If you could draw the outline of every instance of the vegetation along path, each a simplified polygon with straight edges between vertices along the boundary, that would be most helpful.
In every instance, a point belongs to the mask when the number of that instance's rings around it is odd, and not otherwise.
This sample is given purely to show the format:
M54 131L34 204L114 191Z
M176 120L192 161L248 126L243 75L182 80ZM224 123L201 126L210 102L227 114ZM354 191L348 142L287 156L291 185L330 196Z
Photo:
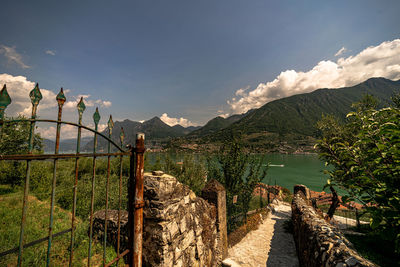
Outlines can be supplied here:
M296 250L292 234L288 233L285 229L285 222L291 218L291 208L287 203L279 202L275 205L273 205L275 211L272 212L257 229L249 233L237 244L229 249L228 256L224 261L224 266L238 267L236 266L249 267L269 266L280 267L278 266L290 267L299 266Z

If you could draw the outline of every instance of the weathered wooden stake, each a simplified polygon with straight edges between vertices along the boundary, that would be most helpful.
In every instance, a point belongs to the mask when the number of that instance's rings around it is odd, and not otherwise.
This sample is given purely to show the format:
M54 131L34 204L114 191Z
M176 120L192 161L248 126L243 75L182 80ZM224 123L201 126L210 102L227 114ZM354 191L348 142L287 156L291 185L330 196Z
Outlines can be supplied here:
M129 200L129 213L128 217L130 234L129 237L129 242L130 250L134 253L130 253L129 266L142 267L142 248L143 240L142 242L143 228L143 213L144 201L143 196L144 186L143 182L144 172L144 151L145 153L144 140L145 137L143 133L138 133L136 137L136 145L131 156L130 165L131 166L130 170L129 193L128 192Z

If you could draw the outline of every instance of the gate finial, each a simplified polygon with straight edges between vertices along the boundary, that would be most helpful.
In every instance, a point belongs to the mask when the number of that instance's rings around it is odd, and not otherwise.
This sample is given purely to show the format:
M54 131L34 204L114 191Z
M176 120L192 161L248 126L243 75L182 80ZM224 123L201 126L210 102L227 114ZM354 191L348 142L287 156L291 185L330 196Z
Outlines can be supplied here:
M94 114L93 115L93 119L95 124L95 128L97 132L98 124L100 119L100 115L98 109L98 107L96 107L96 110Z
M42 99L42 95L40 91L38 83L36 83L36 85L32 91L31 89L29 96L30 94L31 101L33 105L38 105L41 99Z
M4 116L4 112L7 107L11 102L11 99L7 91L7 90L5 83L1 91L0 92L0 120L3 120Z
M36 117L37 107L41 99L42 99L42 95L40 91L38 83L36 83L36 85L33 90L31 90L29 95L31 99L32 105L32 114L31 116L33 120Z
M85 104L84 103L83 98L82 96L80 100L77 105L77 106L79 117L79 123L81 124L82 119L82 115L84 111L86 108Z
M60 92L57 94L56 99L58 103L59 107L62 107L66 100L66 98L63 91L63 88L61 88Z
M113 123L112 115L110 115L108 122L108 127L111 135L112 130L114 126L114 121Z

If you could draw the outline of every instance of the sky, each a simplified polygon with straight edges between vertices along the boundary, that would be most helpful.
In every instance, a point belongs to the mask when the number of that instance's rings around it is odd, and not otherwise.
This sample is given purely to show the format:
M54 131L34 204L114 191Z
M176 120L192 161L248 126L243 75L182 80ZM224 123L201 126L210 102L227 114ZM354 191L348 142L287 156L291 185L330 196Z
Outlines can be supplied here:
M277 1L237 0L100 1L13 1L3 0L1 4L2 18L0 25L0 86L6 84L13 103L5 110L8 116L23 114L29 116L30 108L29 92L37 81L44 97L39 106L39 116L43 118L55 118L57 109L55 97L62 86L65 90L67 101L64 108L63 120L77 121L76 102L83 95L87 108L84 118L84 124L91 124L93 111L97 105L102 116L100 123L103 129L111 113L115 120L143 121L158 116L169 125L180 124L184 126L203 125L209 120L219 115L224 117L259 107L270 101L295 94L309 92L319 88L335 88L354 85L371 77L384 77L395 80L400 79L400 0L373 1L369 0L308 1L288 0ZM43 128L42 135L51 136L54 129Z

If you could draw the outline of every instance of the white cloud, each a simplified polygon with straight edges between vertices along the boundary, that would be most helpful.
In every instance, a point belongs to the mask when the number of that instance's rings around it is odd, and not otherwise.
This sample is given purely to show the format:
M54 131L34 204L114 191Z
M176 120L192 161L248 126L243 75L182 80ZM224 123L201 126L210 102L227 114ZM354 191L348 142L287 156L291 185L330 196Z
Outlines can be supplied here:
M27 116L30 116L31 110L31 102L29 96L29 92L34 88L35 84L34 82L30 81L24 76L14 76L7 74L0 74L0 86L6 84L8 92L12 100L12 102L6 110L6 114L9 116L15 116L19 114ZM71 96L67 95L71 90L65 88L64 92L67 96L67 100L64 105L64 109L76 109L77 104L81 97L84 97L84 102L87 107L92 107L96 106L109 108L112 104L110 101L97 99L91 99L91 95L83 95ZM40 88L43 97L38 108L38 113L47 109L52 108L57 106L56 97L56 93L46 89Z
M65 124L64 123L61 127L60 138L63 139L74 139L77 137L77 133L78 129L76 126ZM55 140L56 134L56 126L50 126L46 127L37 127L35 131L36 133L40 133L41 137L46 139ZM81 137L84 137L93 136L93 132L86 130L83 129L81 133ZM99 132L103 131L107 128L107 124L99 124L98 127ZM90 125L85 125L87 126L94 129L94 124L88 124Z
M54 56L56 55L56 51L54 50L46 50L45 53L49 55Z
M224 111L223 110L219 110L217 111L218 115L219 116L223 118L225 118L229 117L230 114L228 113L224 113ZM243 89L240 89L237 91L241 90Z
M342 47L335 55L335 57L339 56L346 52L348 50L344 47Z
M0 75L0 87L2 88L3 84L6 84L8 92L12 101L5 111L7 116L12 117L19 115L23 115L27 117L31 116L32 105L29 95L30 91L34 88L35 83L22 76L13 76L5 73ZM97 99L91 99L91 95L83 95L71 96L68 94L72 91L69 89L65 89L64 92L66 95L67 100L64 105L63 120L71 121L72 116L77 116L77 104L81 97L82 96L84 97L84 102L87 108L98 106L107 108L113 104L109 101ZM43 97L38 106L38 115L40 118L53 119L57 111L56 93L50 90L40 88ZM54 138L56 133L54 126L44 125L39 125L37 131L41 133L44 138ZM67 125L63 125L62 130L62 138L72 138L76 137L76 127ZM107 125L105 124L99 124L99 130L101 131L105 129ZM93 133L86 131L82 131L82 136L90 135ZM85 125L94 128L93 122ZM88 112L84 113L91 118L88 119L92 122L91 114L87 114ZM108 117L102 117L102 120L108 120ZM74 118L72 121L76 121Z
M7 58L9 62L13 62L20 66L20 67L26 69L31 67L29 66L23 62L22 57L16 50L15 47L9 47L4 45L0 45L0 54L2 54Z
M111 107L112 103L110 101L100 100L101 99L94 100L90 99L91 95L79 95L75 96L71 96L70 99L73 99L68 101L64 104L64 108L67 109L76 109L77 105L81 98L82 96L86 107L92 107L96 106L108 108Z
M27 116L30 116L32 103L29 97L29 92L34 88L35 84L34 82L27 80L27 78L23 76L14 76L7 74L0 74L0 86L6 84L8 92L12 101L6 110L6 114L9 116L15 116L19 114ZM56 95L52 90L41 89L41 91L43 98L40 102L38 109L38 113L41 110L46 109L57 106L57 102L55 101Z
M162 121L170 126L175 126L173 125L179 124L184 127L195 126L197 125L194 123L193 123L187 119L183 118L182 117L178 119L179 118L174 118L168 117L168 114L164 112L160 118Z
M273 81L261 83L254 89L247 93L240 89L235 94L241 98L233 98L227 101L233 113L243 113L254 108L258 108L271 101L296 94L307 93L320 88L336 88L355 85L372 77L382 77L394 80L400 79L400 39L394 39L396 40L384 42L376 46L371 46L365 49L355 56L350 56L346 58L340 58L335 62L328 60L321 61L310 70L306 72L291 70L282 71Z

